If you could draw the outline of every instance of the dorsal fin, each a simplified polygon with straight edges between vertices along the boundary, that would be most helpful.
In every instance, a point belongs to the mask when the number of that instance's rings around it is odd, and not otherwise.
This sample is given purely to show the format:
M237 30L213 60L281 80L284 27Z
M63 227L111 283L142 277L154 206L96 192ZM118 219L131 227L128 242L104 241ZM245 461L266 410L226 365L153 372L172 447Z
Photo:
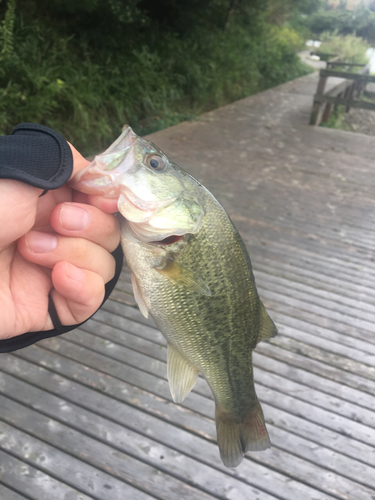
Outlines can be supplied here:
M274 323L268 314L262 302L260 302L260 327L257 342L258 343L263 340L266 340L275 337L277 334L277 329Z

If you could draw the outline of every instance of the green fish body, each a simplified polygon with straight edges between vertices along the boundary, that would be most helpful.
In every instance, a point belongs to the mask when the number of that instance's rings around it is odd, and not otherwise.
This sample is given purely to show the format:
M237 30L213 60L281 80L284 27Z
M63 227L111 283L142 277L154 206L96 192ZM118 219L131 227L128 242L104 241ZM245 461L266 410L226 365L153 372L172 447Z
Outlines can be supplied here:
M101 155L107 162L99 159L82 172L74 187L82 191L100 193L119 198L119 210L124 217L121 222L122 244L127 263L131 271L134 294L141 311L146 317L150 314L168 342L167 371L172 396L175 402L182 402L193 387L200 372L209 384L216 403L215 416L219 449L224 464L229 467L237 467L248 450L264 450L270 446L262 410L255 392L252 361L252 352L258 341L276 336L276 328L259 299L249 257L245 245L225 210L206 188L170 160L155 145L136 136L129 127L124 129L125 140L118 139L110 149ZM128 163L121 171L121 164L130 151L138 148ZM98 164L105 164L107 169L103 173L104 181L98 176ZM113 167L124 150L128 153Z

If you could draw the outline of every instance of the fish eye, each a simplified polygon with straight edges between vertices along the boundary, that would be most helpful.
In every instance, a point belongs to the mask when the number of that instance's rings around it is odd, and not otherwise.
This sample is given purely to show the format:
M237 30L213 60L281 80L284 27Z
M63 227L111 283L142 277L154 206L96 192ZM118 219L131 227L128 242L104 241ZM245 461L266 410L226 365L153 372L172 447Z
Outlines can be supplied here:
M166 165L166 163L163 157L157 154L149 154L145 159L145 161L146 165L150 167L152 170L161 171L165 169Z

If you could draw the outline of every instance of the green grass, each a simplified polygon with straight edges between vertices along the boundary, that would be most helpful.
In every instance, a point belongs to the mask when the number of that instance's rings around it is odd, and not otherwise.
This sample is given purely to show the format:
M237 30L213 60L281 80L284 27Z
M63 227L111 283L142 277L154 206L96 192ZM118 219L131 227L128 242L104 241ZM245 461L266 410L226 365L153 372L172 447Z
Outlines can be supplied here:
M345 105L341 105L334 108L328 121L320 124L320 126L330 128L355 132L359 131L356 128L356 127L347 122L346 118L347 114L345 111ZM375 99L362 96L360 99L367 102L375 103ZM375 113L373 110L372 113Z
M345 112L345 106L336 106L338 107L334 108L328 121L320 124L320 126L330 128L344 130L349 131L353 131L352 128L345 120L346 113Z

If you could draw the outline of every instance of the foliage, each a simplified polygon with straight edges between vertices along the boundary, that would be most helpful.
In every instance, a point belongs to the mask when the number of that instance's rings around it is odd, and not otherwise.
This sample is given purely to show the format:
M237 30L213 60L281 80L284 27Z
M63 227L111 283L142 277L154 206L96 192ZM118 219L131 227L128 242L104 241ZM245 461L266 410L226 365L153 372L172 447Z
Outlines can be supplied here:
M0 26L0 42L1 46L0 59L0 63L9 59L13 52L13 35L15 15L15 0L10 0L8 4L8 8L4 17L4 19Z
M314 35L319 36L324 32L332 32L336 31L341 35L347 35L355 32L357 36L366 40L370 43L375 43L375 13L362 6L353 11L337 9L331 10L320 10L305 19L305 24L311 31Z
M334 107L334 108L328 121L327 122L323 122L319 125L323 127L338 129L348 131L352 131L351 127L347 124L345 120L346 117L345 106L341 106Z
M322 44L319 49L319 52L339 55L340 60L350 63L356 63L365 64L369 61L365 53L370 46L362 39L353 35L338 35L337 32L331 33L323 33L321 37Z
M266 2L259 0L175 0L71 0L18 0L14 11L15 0L8 0L7 4L0 3L0 14L5 19L0 27L0 133L9 133L17 123L24 121L38 122L56 129L85 153L97 151L107 146L120 131L122 125L127 122L139 133L145 134L195 116L200 113L296 77L308 72L295 54L301 43L300 37L291 28L272 26L267 22Z
M349 112L346 112L345 106L340 105L333 108L332 114L327 122L319 124L320 126L337 129L354 132L371 135L375 135L375 124L373 115L374 111L365 109L351 108ZM375 99L362 96L361 100L375 104Z
M325 0L274 0L267 3L267 11L268 21L273 24L280 26L284 25L287 22L291 22L294 24L299 17L313 14L320 9L324 7L325 3Z

